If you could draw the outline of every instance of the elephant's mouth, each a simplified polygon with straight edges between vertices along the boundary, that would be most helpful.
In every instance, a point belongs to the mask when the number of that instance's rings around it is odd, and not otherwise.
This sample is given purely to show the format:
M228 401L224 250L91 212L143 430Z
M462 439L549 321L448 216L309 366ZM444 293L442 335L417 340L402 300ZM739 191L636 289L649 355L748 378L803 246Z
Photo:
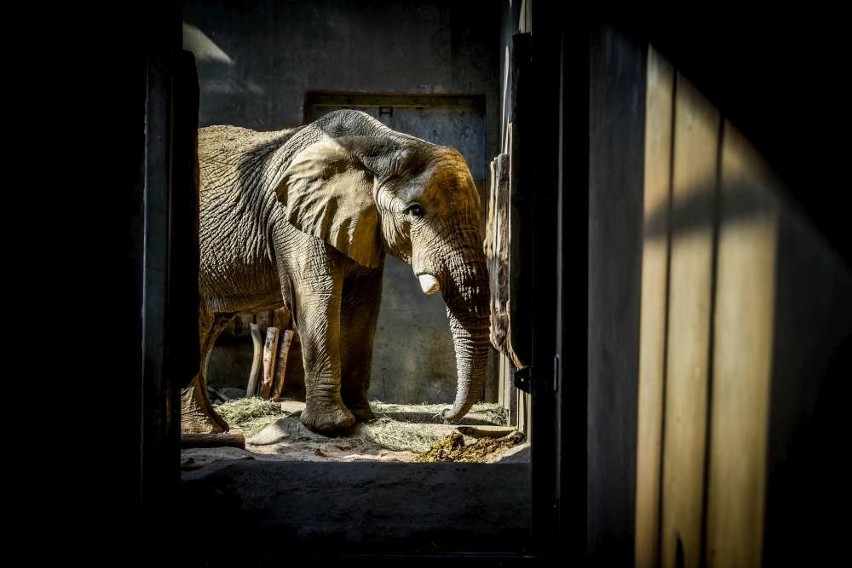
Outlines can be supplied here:
M432 295L440 291L441 287L439 281L432 274L426 273L417 274L417 276L419 283L424 294L428 295Z

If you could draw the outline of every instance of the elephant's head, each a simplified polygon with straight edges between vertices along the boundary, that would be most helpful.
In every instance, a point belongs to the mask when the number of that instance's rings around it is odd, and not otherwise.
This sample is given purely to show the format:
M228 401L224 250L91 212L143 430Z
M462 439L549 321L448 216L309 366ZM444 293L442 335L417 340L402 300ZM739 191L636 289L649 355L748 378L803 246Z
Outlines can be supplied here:
M455 422L465 415L476 400L483 384L489 343L490 316L488 278L480 228L480 198L465 160L458 151L390 130L367 115L356 111L339 111L323 118L303 133L300 150L292 155L278 190L279 198L286 206L288 220L301 230L324 240L360 264L370 267L379 266L384 251L410 264L425 294L443 293L455 348L458 377L456 398L452 408L444 411L444 421Z

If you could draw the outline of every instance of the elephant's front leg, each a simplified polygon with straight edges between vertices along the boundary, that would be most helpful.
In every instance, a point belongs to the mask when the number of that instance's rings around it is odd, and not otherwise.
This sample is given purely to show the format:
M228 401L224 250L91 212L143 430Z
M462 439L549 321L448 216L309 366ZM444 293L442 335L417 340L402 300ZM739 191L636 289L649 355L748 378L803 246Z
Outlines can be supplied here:
M359 421L369 421L375 418L368 401L368 392L370 381L374 341L382 290L382 266L375 269L357 267L348 274L344 284L341 313L341 389L344 403Z
M302 423L313 431L326 435L342 434L355 425L355 418L344 404L341 395L340 320L343 283L343 269L336 262L314 262L297 276L294 291L296 307L294 315L301 341L305 374L306 406L301 416Z

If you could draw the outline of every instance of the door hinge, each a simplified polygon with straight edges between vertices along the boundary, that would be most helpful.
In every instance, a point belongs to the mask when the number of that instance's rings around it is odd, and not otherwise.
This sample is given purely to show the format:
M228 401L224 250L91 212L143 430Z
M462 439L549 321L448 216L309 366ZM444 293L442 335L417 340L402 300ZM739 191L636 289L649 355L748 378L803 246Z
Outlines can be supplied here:
M532 393L533 370L533 366L526 366L515 370L513 374L514 380L514 386L524 392L528 393Z
M540 371L536 371L536 367L532 365L520 368L514 371L513 375L514 379L514 386L526 393L532 393L535 391L544 392L548 391L557 392L559 369L558 356L554 360L553 374L552 377L543 376Z

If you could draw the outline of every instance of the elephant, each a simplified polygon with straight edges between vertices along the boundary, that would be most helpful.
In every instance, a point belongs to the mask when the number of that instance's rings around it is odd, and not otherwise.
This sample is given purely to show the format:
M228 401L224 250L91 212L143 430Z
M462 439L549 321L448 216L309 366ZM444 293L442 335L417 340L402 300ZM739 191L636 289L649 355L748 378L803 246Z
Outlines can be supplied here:
M235 314L288 306L301 339L305 374L305 407L299 419L309 430L325 435L347 434L356 423L375 419L367 397L370 380L373 345L381 297L384 260L386 252L410 265L425 294L442 293L456 354L457 388L453 406L442 411L445 423L460 421L476 401L484 381L490 338L490 294L480 221L481 202L465 159L457 150L390 129L367 114L356 110L338 110L297 128L266 132L225 125L199 128L198 141L200 222L199 319L201 366L191 383L181 391L182 432L225 432L229 427L213 409L207 394L207 363L216 338Z

